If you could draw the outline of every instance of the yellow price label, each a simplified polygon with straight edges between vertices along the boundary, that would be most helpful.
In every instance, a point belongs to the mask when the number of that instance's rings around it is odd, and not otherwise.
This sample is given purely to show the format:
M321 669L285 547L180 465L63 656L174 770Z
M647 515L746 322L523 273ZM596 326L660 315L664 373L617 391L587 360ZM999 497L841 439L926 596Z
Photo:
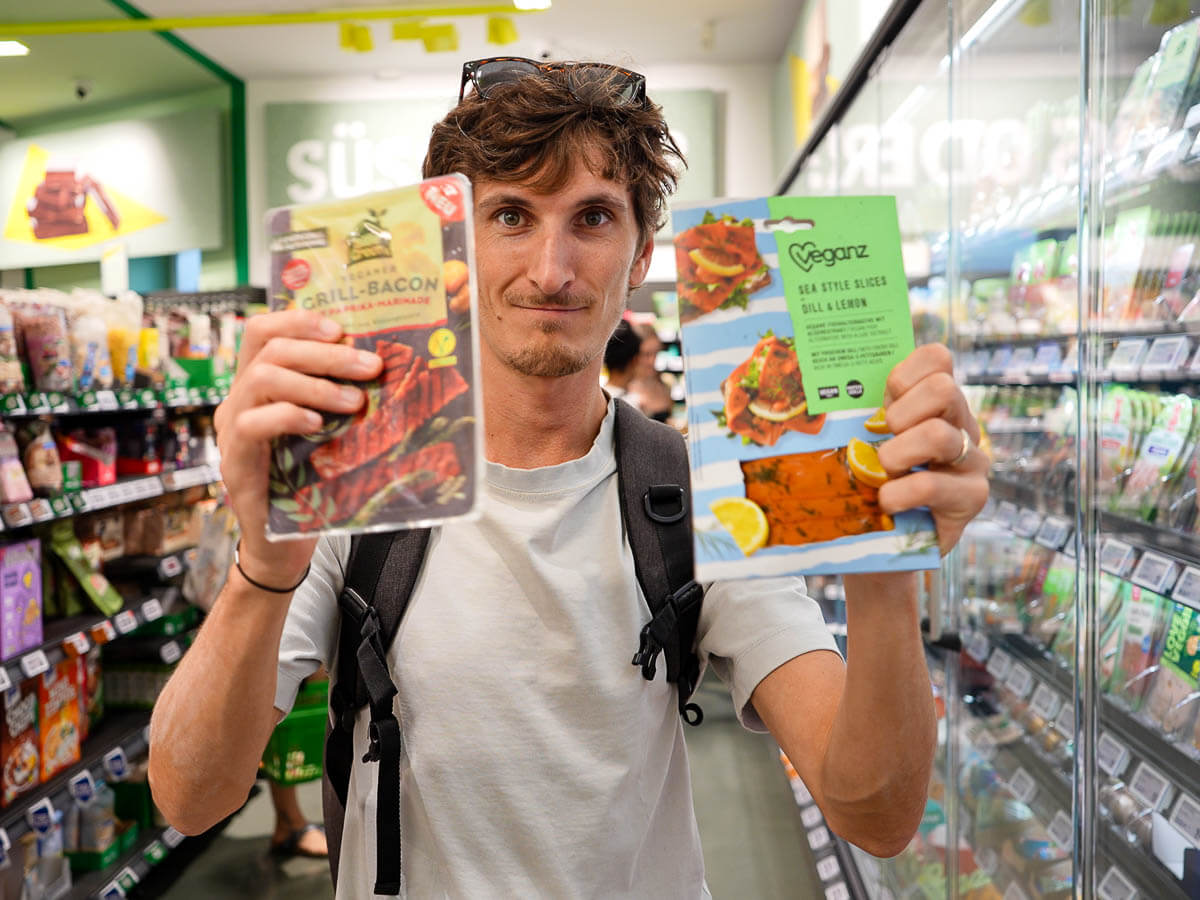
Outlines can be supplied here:
M428 342L428 347L431 357L443 357L453 353L456 347L457 340L453 332L447 328L439 328L432 333Z

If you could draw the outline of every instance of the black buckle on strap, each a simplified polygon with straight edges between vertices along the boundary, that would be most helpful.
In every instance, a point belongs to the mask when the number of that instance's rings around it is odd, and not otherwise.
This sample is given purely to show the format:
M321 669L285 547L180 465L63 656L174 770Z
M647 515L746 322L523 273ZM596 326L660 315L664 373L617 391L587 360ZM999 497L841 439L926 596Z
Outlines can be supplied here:
M704 590L692 579L669 596L641 631L638 652L633 656L632 664L641 667L643 676L646 680L653 680L656 673L656 660L659 653L663 651L669 641L675 640L678 636L678 622L692 611L693 607L702 602Z
M364 763L377 762L385 758L393 759L398 758L402 745L399 724L395 718L389 717L377 720L373 719L369 724L369 748L363 759Z
M646 513L652 520L661 524L674 524L682 520L687 514L684 490L681 486L673 484L666 485L652 485L647 491L643 498Z

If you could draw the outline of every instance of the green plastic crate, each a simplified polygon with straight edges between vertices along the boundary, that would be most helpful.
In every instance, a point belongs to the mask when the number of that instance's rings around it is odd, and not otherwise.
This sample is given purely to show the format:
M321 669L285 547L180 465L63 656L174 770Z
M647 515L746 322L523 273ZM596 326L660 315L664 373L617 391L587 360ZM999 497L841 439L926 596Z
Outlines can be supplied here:
M261 768L264 774L279 785L292 785L320 779L323 773L322 763L327 711L324 705L312 705L294 709L275 729L264 752Z

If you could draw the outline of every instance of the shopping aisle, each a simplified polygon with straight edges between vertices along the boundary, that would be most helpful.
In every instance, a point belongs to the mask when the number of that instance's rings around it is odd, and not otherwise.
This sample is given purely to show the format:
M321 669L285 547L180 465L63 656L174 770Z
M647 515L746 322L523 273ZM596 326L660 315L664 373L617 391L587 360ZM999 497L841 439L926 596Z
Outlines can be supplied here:
M706 714L703 726L687 731L694 789L710 889L715 899L792 900L821 896L799 816L774 744L769 737L748 733L737 724L727 690L711 675L701 689L700 702ZM212 900L216 898L271 898L277 900L324 900L332 897L325 861L294 859L279 863L266 854L273 821L268 792L260 792L166 894L163 900ZM320 782L300 786L301 807L312 816L320 812Z

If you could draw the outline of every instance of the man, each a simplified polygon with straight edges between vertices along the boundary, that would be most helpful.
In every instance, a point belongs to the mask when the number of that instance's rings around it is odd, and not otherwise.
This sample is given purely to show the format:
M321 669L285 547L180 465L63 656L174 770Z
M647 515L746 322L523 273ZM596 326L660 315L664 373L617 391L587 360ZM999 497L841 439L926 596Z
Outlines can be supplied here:
M598 385L603 350L631 290L644 280L678 152L637 74L592 64L557 66L509 61L506 66L467 63L459 105L433 131L425 175L462 171L474 182L487 484L482 520L435 529L421 574L389 655L405 742L401 789L404 883L407 897L707 897L674 686L644 679L628 658L648 614L623 532L616 487L611 404ZM235 385L216 416L224 476L242 528L240 561L196 641L158 702L152 724L150 777L156 800L170 821L187 834L204 830L244 802L271 728L291 705L299 680L332 655L349 539L265 542L269 441L320 427L320 411L352 412L364 401L361 392L328 379L369 379L381 370L378 358L339 344L336 323L291 311L249 322ZM921 818L935 741L935 718L918 626L915 575L889 574L846 577L851 660L844 665L800 579L749 580L708 586L697 650L729 683L744 724L770 729L816 797L833 829L880 856L903 849ZM888 381L888 421L895 436L879 452L893 478L879 493L888 512L924 505L933 509L942 549L948 551L986 498L985 460L966 440L978 434L942 347L925 347L897 367ZM375 766L359 765L351 775L338 890L341 897L369 896L375 867ZM366 746L366 712L355 727L356 757Z

